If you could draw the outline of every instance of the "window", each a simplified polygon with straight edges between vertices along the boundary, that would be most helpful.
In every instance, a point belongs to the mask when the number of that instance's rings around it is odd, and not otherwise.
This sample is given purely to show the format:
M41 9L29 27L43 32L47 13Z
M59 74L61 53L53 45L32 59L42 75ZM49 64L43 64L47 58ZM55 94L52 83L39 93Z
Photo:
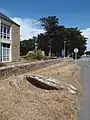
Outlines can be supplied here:
M2 29L3 29L1 25L1 39L2 37Z
M7 28L7 39L10 39L10 28Z
M1 38L10 39L10 26L7 26L3 24L1 24Z
M2 43L1 44L1 49L2 47L1 52L2 50L1 56L1 60L4 62L10 61L10 44Z
M4 25L4 38L6 38L6 27Z

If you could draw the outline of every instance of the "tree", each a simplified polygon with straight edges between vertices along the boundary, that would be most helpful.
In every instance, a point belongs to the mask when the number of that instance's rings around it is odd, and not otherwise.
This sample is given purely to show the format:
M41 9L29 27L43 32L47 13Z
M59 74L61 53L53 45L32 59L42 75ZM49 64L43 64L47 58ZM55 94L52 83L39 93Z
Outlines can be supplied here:
M48 42L52 45L49 46L52 46L52 53L60 52L58 53L60 53L63 48L64 50L64 41L66 41L66 55L69 54L73 53L74 48L78 48L79 50L78 57L79 57L84 54L84 52L86 49L86 44L87 38L85 38L85 37L81 35L81 31L76 27L77 28L66 28L63 26L59 25L59 19L55 16L47 16L49 17L44 18L46 17L40 19L41 23L41 24L44 28L46 32L45 33L45 34L47 38L47 44Z
M47 16L49 17L40 18L41 24L41 26L43 26L46 32L50 33L55 32L56 28L58 27L59 21L58 22L59 19L55 16Z
M69 51L69 54L74 53L73 51L74 51L74 48L78 48L79 49L79 53L78 53L78 59L79 57L84 54L84 51L86 50L86 41L87 41L87 38L84 37L84 36L82 36L81 31L78 28L65 28L65 34L67 39L67 42L66 42L66 48L67 50L66 51ZM67 46L67 45L69 45ZM69 44L68 44L69 43Z
M20 53L21 57L23 55L25 55L30 51L34 50L35 46L35 40L34 39L30 39L28 40L24 40L20 42Z
M48 43L47 37L45 33L42 33L38 34L37 38L38 48L39 48L45 52L45 55L49 56L48 55L49 52Z
M49 17L44 18L46 17L40 19L41 23L41 24L45 30L46 31L45 34L47 45L46 43L47 47L47 48L51 49L52 53L56 54L56 52L60 52L60 47L61 49L60 44L61 46L60 41L61 40L59 40L61 36L60 35L60 29L63 29L65 27L63 26L59 26L59 19L55 16L47 16Z
M65 26L61 25L59 25L59 19L55 16L49 16L47 17L41 18L40 21L41 21L41 25L44 29L45 31L44 33L40 33L37 37L33 37L33 38L26 41L26 40L21 42L21 53L22 55L27 53L30 50L34 50L36 41L38 44L38 48L40 48L40 49L45 51L45 52L47 56L50 51L51 48L51 54L54 54L59 53L59 55L64 48L64 41L66 41L66 54L65 54L66 56L72 54L74 50L74 48L78 48L79 49L78 58L83 55L85 50L86 50L86 44L87 38L86 38L82 35L80 30L77 28L65 28Z

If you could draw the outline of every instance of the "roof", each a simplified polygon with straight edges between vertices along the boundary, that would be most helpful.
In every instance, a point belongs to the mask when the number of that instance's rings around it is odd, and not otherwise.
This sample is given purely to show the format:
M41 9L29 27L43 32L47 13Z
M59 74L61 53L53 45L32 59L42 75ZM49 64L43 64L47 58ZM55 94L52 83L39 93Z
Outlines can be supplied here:
M1 18L8 21L9 22L16 24L17 26L21 26L19 25L12 20L8 17L2 13L0 11L0 18Z

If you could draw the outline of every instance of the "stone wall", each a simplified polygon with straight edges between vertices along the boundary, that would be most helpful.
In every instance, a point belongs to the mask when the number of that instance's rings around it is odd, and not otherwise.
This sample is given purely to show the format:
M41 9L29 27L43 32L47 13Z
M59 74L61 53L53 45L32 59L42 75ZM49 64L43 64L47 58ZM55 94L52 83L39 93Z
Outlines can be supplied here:
M0 79L10 77L8 76L13 76L21 74L26 73L30 71L34 71L34 70L46 67L49 65L49 66L60 62L62 61L59 59L54 59L56 60L51 60L41 61L43 62L39 61L41 62L27 63L16 65L14 65L2 67L0 69Z
M11 52L12 60L13 61L17 61L19 59L20 53L20 26L16 25L17 24L12 24L12 45L11 49L12 53Z

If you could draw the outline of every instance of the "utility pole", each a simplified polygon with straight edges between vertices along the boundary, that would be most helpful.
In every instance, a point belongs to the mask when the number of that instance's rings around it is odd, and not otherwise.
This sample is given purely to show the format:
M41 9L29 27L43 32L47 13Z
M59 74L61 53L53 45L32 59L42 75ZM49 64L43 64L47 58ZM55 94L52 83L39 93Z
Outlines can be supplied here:
M67 44L67 55L68 59L70 55L69 51L70 53L70 41L68 39Z
M66 53L65 55L66 51L66 41L64 41L64 60L65 62L65 57Z
M51 53L52 51L51 48L52 50L51 42L52 44L52 39L50 39L49 44L49 49L50 47L49 53L49 57L51 57Z

